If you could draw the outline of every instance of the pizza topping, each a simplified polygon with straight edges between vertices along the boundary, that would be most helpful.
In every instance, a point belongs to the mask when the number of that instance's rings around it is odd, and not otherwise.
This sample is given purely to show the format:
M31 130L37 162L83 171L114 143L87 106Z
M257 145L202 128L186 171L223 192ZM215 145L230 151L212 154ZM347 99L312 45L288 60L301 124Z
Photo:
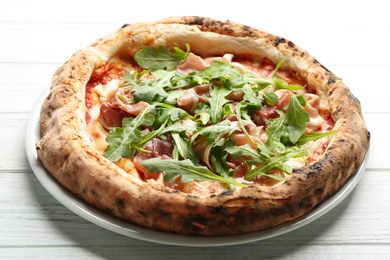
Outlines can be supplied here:
M163 46L160 46L156 49L149 46L145 47L136 53L135 58L136 62L143 68L147 68L151 70L161 70L165 69L170 70L174 70L182 62L186 60L191 48L187 44L187 51L185 52L179 48L175 47L173 49L175 53L171 53L168 49Z
M329 118L323 118L319 109L319 96L306 92L305 87L296 83L303 80L293 78L288 71L279 71L283 60L272 71L269 62L262 69L261 62L233 61L233 55L226 54L222 57L202 58L190 52L187 44L187 52L174 48L173 54L161 45L159 48L145 47L135 55L135 61L145 70L128 70L116 87L102 93L99 119L101 123L109 132L106 138L107 145L104 149L104 156L110 160L115 162L124 158L131 158L143 179L161 180L161 175L166 185L196 191L197 184L185 184L208 181L209 193L221 188L236 189L252 183L267 185L282 182L294 167L308 163L305 159L309 154L306 144L334 134ZM321 148L327 141L321 141ZM215 186L213 182L221 183ZM97 87L96 92L102 89ZM316 159L311 156L309 160Z

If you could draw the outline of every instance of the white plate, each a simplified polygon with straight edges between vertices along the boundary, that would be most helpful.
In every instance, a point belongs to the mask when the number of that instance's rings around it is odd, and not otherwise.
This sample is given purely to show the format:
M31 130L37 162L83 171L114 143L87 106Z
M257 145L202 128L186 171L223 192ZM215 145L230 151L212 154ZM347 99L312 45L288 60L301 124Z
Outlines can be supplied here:
M32 169L40 182L51 195L70 210L81 217L97 225L114 232L133 238L162 244L199 247L222 246L242 244L266 239L290 232L308 224L322 216L340 203L352 191L359 181L364 173L367 160L366 158L357 173L335 194L326 200L307 214L297 220L290 222L268 229L240 235L230 236L209 237L180 235L156 231L145 228L119 220L89 205L62 187L46 170L42 165L37 156L35 145L40 138L39 121L39 115L40 109L48 90L45 90L36 101L33 107L29 117L26 134L26 142L25 147L28 159Z

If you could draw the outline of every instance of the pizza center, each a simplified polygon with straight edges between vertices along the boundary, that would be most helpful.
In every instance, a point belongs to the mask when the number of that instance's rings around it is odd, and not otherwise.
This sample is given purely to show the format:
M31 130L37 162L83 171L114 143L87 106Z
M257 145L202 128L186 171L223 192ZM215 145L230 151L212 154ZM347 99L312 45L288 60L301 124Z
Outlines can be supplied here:
M94 72L86 88L86 122L92 145L108 159L124 170L137 176L144 181L156 182L192 194L213 194L222 190L235 190L250 185L279 185L297 168L317 160L325 151L334 131L334 124L328 108L321 106L321 97L313 90L306 88L307 83L298 73L282 69L283 61L276 65L267 59L254 60L248 57L238 57L228 54L218 57L203 58L191 52L188 45L186 51L176 48L172 52L162 47L157 48L145 47L136 54L132 62L110 61Z

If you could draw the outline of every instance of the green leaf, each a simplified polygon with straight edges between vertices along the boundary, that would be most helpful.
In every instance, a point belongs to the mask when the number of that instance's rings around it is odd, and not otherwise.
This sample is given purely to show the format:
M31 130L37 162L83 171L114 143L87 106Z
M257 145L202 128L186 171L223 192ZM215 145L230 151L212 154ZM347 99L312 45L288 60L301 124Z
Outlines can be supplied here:
M170 125L166 127L162 130L161 134L164 134L170 132L174 132L178 133L188 131L195 131L196 129L196 127L192 125L184 125L178 122L174 122L176 123Z
M226 140L222 138L217 142L216 142L214 146L211 150L210 156L213 167L218 174L223 177L231 179L234 179L234 170L229 166L227 162L228 154L226 150L227 148L232 147L236 147L235 143L234 141L230 139ZM228 184L229 189L232 190L236 190L236 186L231 184Z
M208 84L210 80L208 77L205 77L201 76L196 72L192 72L186 75L176 72L176 74L174 78L173 77L171 82L172 84L176 88L188 87L192 87L196 85Z
M231 135L234 131L241 130L237 127L233 126L230 125L230 121L226 120L216 124L205 127L200 130L193 135L190 139L190 144L192 144L199 135L204 136L207 140L214 141L220 133L221 134Z
M166 172L164 179L168 181L181 177L181 182L184 183L194 180L199 181L204 181L208 180L220 182L245 187L246 185L235 181L231 179L222 177L217 175L208 169L207 167L194 165L192 161L187 159L181 161L170 159L162 160L158 158L154 158L143 161L142 164L150 173L155 172Z
M160 46L156 48L149 46L144 47L136 53L134 57L139 66L142 68L153 70L173 70L182 62L186 60L190 51L189 45L187 43L186 47L188 51L184 51L177 47L173 47L173 54L164 46Z
M210 89L210 96L211 96L208 100L208 101L210 105L210 110L211 122L214 123L220 122L223 114L223 106L230 101L226 99L226 96L230 94L232 90L229 90L223 87L215 87Z
M265 100L268 105L274 105L278 104L279 100L278 101L278 96L274 93L271 87L268 87L264 90L263 95L263 96Z
M270 85L273 85L273 81L268 80L258 75L248 71L243 76L243 81L249 83L254 83L258 85L261 89L266 87Z
M277 77L277 73L284 61L284 59L282 59L277 65L273 73L272 80L273 78L273 85L280 89L284 89L296 91L297 90L301 90L305 88L305 86L295 85L291 85L285 84L282 80Z
M242 119L242 117L246 117L249 118L249 117L244 109L241 109L241 103L239 103L235 108L235 112L234 110L238 123L238 124L241 130L250 141L254 144L256 144L256 143L253 139L249 134L246 129Z
M198 76L206 78L215 79L222 81L227 81L231 84L228 84L232 86L239 84L243 84L244 82L243 78L243 74L236 68L224 62L220 61L214 61L211 65L198 72Z
M129 157L131 152L130 147L131 143L137 144L141 142L142 138L140 129L138 128L142 125L147 126L151 126L154 121L154 116L150 112L156 108L154 106L150 106L144 110L135 118L124 118L122 124L122 128L116 128L107 135L106 140L108 145L103 154L106 158L114 162L118 161L121 157Z
M187 146L187 138L185 138L177 132L171 132L171 135L173 139L174 145L174 151L178 152L177 153L177 155L172 158L177 159L179 159L179 156L181 156L181 158L189 158L190 153Z
M333 131L330 131L322 133L313 133L308 135L304 134L297 140L298 145L302 145L306 144L306 143L311 141L315 141L321 138L335 134L337 131L335 130L331 130Z
M279 142L281 141L281 137L286 133L287 133L287 128L285 124L284 125L286 115L281 111L277 111L278 115L279 113L279 118L268 119L267 122L268 126L266 129L267 134L268 138L266 144L272 146L275 142Z
M158 70L151 73L154 77L152 80L145 80L138 84L133 86L131 90L133 93L133 98L135 102L143 101L150 103L157 102L161 102L168 97L168 94L165 90L166 87L170 87L171 85L170 79L174 76L175 72L173 71Z
M302 95L296 95L291 97L290 102L287 108L287 112L286 116L285 121L287 125L287 129L289 136L290 140L294 145L303 134L306 128L306 123L310 121L309 114L301 107L306 105L306 101Z
M282 80L278 79L274 79L274 84L277 88L281 89L285 89L294 91L301 90L305 88L305 86L295 85L288 85L284 83L283 82Z
M188 90L184 90L178 89L180 90L173 90L166 93L168 93L166 97L164 102L167 104L173 105L177 105L177 99L183 97L187 91Z
M252 180L258 176L265 175L269 174L270 170L283 167L282 164L286 162L291 158L302 157L307 156L308 154L307 150L304 148L299 148L295 147L291 149L284 153L278 154L268 160L257 167L248 171L245 176L245 179L250 180Z
M244 84L241 89L241 90L244 94L243 99L244 100L240 102L242 103L246 103L247 107L248 105L256 109L260 109L262 106L262 99L259 97L258 92L256 88L252 88L250 84Z
M182 119L189 116L187 112L184 110L175 106L163 103L156 103L154 104L158 109L156 115L156 123L161 123L168 119L169 119L171 124Z
M252 149L250 145L246 144L241 146L237 146L227 147L226 150L231 156L233 158L237 158L250 157L251 159L249 163L253 164L266 161L269 158L259 150Z
M127 70L129 71L126 71L122 78L122 80L126 82L128 84L138 84L138 80L137 80L136 76L138 72L137 71L133 71Z
M209 113L207 112L199 112L194 115L195 122L196 121L198 121L202 123L202 125L207 125L210 120L210 116L211 117Z

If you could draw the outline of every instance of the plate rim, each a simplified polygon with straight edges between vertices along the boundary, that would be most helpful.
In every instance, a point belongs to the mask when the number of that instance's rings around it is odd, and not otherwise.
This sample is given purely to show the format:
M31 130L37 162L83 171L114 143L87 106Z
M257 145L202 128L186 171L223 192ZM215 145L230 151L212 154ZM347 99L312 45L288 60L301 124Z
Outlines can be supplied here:
M38 158L35 147L36 142L40 139L39 119L41 107L49 91L46 87L37 98L29 114L27 124L25 136L25 150L27 158L32 170L40 183L48 192L52 196L64 206L74 213L82 218L103 228L122 235L136 239L161 244L168 245L198 247L207 247L224 246L244 244L267 239L282 235L302 227L314 221L327 213L334 208L346 198L354 189L364 174L368 160L369 150L367 153L356 174L351 177L336 193L326 199L305 215L297 219L268 229L242 234L231 236L195 236L170 233L150 229L120 220L88 204L60 185L43 166Z

